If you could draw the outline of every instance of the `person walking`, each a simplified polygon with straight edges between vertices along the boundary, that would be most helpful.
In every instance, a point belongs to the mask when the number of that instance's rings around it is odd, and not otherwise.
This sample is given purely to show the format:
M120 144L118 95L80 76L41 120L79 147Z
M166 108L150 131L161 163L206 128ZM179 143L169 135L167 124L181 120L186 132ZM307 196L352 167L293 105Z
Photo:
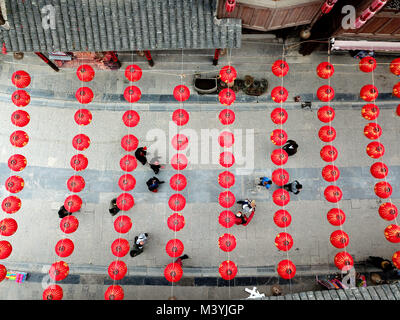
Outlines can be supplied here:
M115 198L110 201L109 212L112 216L116 215L120 210L117 205L117 199Z
M260 177L260 181L259 185L262 186L263 186L267 189L269 189L270 188L272 184L272 180L266 177Z
M64 206L65 205L62 205L59 210L58 213L60 219L61 219L72 214L72 213L66 210Z
M182 268L182 260L187 259L190 257L186 254L183 255L177 258L174 262L175 263L181 266Z
M134 257L138 255L143 252L143 248L146 243L147 243L148 239L148 233L142 233L138 235L140 236L136 236L134 240L134 244L132 249L130 252L131 257Z
M160 168L165 168L162 165L161 166L157 160L156 162L152 163L149 164L151 168L155 174L158 174L160 170Z
M146 152L147 148L146 146L144 147L140 147L136 149L135 154L136 159L144 165L147 163L147 157L146 159L147 150Z
M252 219L254 215L255 211L256 210L253 210L248 218L243 212L239 211L235 214L235 223L236 225L240 225L247 226Z
M157 177L152 177L154 178L150 178L146 183L148 187L149 191L156 192L158 191L158 188L160 184L164 183L164 181L160 181Z
M247 199L243 201L238 201L237 203L242 205L242 209L246 211L247 213L251 213L251 212L255 211L256 205L255 200L251 200Z
M291 156L297 153L298 145L294 140L288 140L284 146L283 145L282 149L287 152L288 156Z
M283 188L289 192L291 192L295 194L298 194L302 188L302 186L296 179L295 181L284 185Z

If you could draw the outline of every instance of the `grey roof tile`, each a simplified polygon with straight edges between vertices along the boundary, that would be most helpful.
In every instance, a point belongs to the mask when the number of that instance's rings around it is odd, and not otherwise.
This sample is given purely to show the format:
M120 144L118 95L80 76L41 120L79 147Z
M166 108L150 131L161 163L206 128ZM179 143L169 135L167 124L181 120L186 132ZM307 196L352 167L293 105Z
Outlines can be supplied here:
M381 286L382 290L384 291L389 301L390 300L395 300L395 298L389 286L390 285L384 284L382 285Z
M323 294L322 295L321 291L315 291L314 293L316 300L325 300Z
M383 300L388 300L388 298L383 290L381 286L377 286L376 285L375 290L382 301Z
M388 286L390 287L390 288L395 297L396 300L400 300L400 291L399 289L396 285L392 284Z

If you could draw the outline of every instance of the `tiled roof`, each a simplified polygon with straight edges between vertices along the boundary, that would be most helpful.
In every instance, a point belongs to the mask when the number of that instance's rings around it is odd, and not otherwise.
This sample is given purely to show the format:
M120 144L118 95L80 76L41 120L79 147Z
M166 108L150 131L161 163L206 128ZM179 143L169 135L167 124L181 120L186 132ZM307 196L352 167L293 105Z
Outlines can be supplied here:
M0 45L4 42L8 51L13 52L19 51L26 52L39 51L43 52L64 51L120 51L143 50L192 49L238 48L241 44L241 19L216 19L216 0L40 0L5 0L7 9L7 18L10 25L10 30L0 29ZM42 8L50 4L54 6L56 13L56 30L44 29L42 25L42 19L46 14L41 13Z

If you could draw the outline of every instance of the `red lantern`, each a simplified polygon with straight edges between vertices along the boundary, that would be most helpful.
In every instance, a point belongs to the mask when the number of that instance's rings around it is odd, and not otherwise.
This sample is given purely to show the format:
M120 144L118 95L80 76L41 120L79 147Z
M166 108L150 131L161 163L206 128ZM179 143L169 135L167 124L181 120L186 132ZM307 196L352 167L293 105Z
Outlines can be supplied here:
M188 87L184 85L179 85L174 88L173 94L176 100L182 102L187 100L190 96L190 91Z
M79 222L77 218L71 215L64 217L60 222L60 228L63 232L67 234L72 233L76 231L79 225Z
M175 211L179 211L183 210L186 204L186 200L184 196L180 194L174 194L169 198L169 202L168 203L171 210Z
M114 261L109 265L108 269L108 273L112 280L121 280L126 275L127 271L127 265L122 261Z
M186 187L187 183L186 177L184 175L180 174L176 174L170 178L170 185L173 190L176 191L181 191Z
M69 178L67 182L67 187L71 192L75 192L77 193L83 190L85 186L85 182L84 178L78 175L74 175Z
M324 106L318 109L318 117L321 122L327 123L333 121L333 120L335 116L335 112L333 108L329 106Z
M5 240L1 241L0 242L0 259L4 259L8 258L11 254L12 252L12 248L11 244L7 241L3 241Z
M360 91L360 96L363 100L368 102L375 101L378 96L378 92L377 88L373 85L369 84L362 87Z
M322 148L320 152L320 155L323 160L327 162L332 162L336 160L338 155L338 153L337 149L333 146L329 146L327 145Z
M20 88L24 88L30 85L31 79L30 75L26 72L22 70L17 70L19 71L14 72L11 79L13 84L17 87Z
M181 256L184 250L184 246L182 242L178 239L172 239L167 242L165 250L170 257L174 257L175 258Z
M139 142L137 138L133 135L131 134L127 134L129 135L125 135L121 140L121 146L124 150L129 152L134 150L137 149Z
M219 216L219 221L220 225L226 228L228 228L232 227L235 223L236 218L233 212L228 210L224 210L226 211L222 211Z
M390 69L391 73L393 73L395 75L400 76L400 58L397 58L393 60L390 65Z
M84 82L88 82L94 79L95 73L94 69L89 65L82 65L78 67L76 74L79 79L80 80Z
M331 86L327 85L322 85L317 91L317 96L320 101L326 102L330 101L334 98L335 94L334 90Z
M354 263L354 261L351 255L346 252L342 252L344 251L337 253L334 258L334 262L337 268L343 271L347 271L351 269L353 267Z
M63 296L63 292L62 288L58 285L50 285L43 291L43 295L42 296L43 300L62 300Z
M188 140L187 136L186 136L182 134L176 134L172 139L171 143L174 148L174 149L179 150L183 150L187 148L188 144Z
M49 273L50 278L54 280L55 281L60 281L64 279L68 276L69 272L69 267L67 263L63 261L58 261L54 263L53 263L50 268Z
M400 104L399 104L396 109L396 112L399 117L400 115Z
M121 233L126 233L130 230L132 226L132 222L130 218L129 217L125 215L122 215L115 219L114 224L114 228L116 232Z
M126 101L130 103L134 103L141 99L141 92L139 88L135 86L128 86L124 91L124 97Z
M285 206L289 203L290 199L290 195L289 195L288 191L285 190L280 188L274 191L272 196L273 200L274 203L278 206Z
M235 203L236 200L234 195L232 192L228 191L223 191L225 192L221 192L219 196L219 203L222 207L227 208L228 208L232 207Z
M89 125L92 120L92 116L91 112L87 109L81 109L77 110L74 116L74 118L75 122L79 125L84 126Z
M236 246L236 239L233 235L226 233L219 237L219 241L218 241L220 249L226 252L230 252L234 250Z
M125 76L129 81L134 82L138 81L141 79L142 75L142 70L139 66L132 64L130 65L128 65L125 70Z
M233 133L226 131L224 131L219 135L218 140L218 141L221 147L225 147L227 148L231 147L234 143L234 137Z
M2 203L2 207L3 211L9 214L12 214L18 211L21 207L21 200L17 197L13 196L9 196L5 198Z
M332 208L332 209L328 211L327 216L329 223L335 226L339 226L343 224L345 222L346 216L344 212L340 209L336 208Z
M123 174L119 179L118 184L122 191L130 191L135 188L136 182L136 181L134 177L130 174Z
M169 228L173 231L180 231L185 225L185 221L184 216L178 213L174 213L168 217L167 224Z
M392 224L385 228L384 233L386 238L389 242L396 243L400 243L400 226L393 224Z
M231 280L236 276L237 272L237 267L235 263L229 260L226 260L221 263L219 267L219 272L221 276L224 280Z
M279 186L282 186L289 182L289 176L288 172L284 169L283 168L279 168L279 169L274 170L271 177L272 181L273 182Z
M11 176L6 180L5 184L6 190L12 193L17 193L21 191L24 187L24 179L18 176Z
M234 81L237 77L237 73L234 67L230 66L224 66L220 71L219 76L220 74L221 81L222 81L226 83L230 83Z
M114 256L119 257L123 257L129 252L130 248L129 242L125 239L119 238L115 240L114 240L112 244L111 245L111 250Z
M330 241L333 246L337 248L345 248L349 243L349 238L348 234L341 230L337 230L333 232L332 232L330 237Z
M123 156L120 161L120 167L123 171L130 172L136 169L137 165L137 161L135 157L129 154L128 154L124 156Z
M225 109L220 112L219 117L220 122L224 125L228 125L232 124L235 120L235 115L234 111L227 109Z
M136 111L132 110L128 110L123 114L122 119L124 123L127 127L134 127L138 124L140 120L140 116L139 115Z
M223 171L225 172L220 173L218 177L218 182L221 187L225 188L229 188L233 186L235 182L235 175L228 171Z
M287 133L282 129L274 129L270 136L271 141L276 145L281 146L285 144L288 138Z
M293 245L293 240L292 236L289 233L283 232L277 235L275 239L275 245L277 246L278 250L285 251L287 251L291 249Z
M288 92L286 88L282 86L279 86L272 89L271 93L271 97L274 102L279 103L284 102L287 100L288 96Z
M10 157L8 161L8 166L11 170L16 171L21 171L26 167L27 163L25 156L19 154L15 154Z
M373 140L377 139L381 136L382 132L382 129L379 124L375 123L368 123L364 128L364 135L369 139Z
M381 198L387 198L391 196L392 192L392 187L388 182L382 181L375 184L374 191L377 196Z
M11 97L13 103L18 107L23 107L27 106L30 102L30 95L24 90L18 90L14 92Z
M341 199L343 194L340 188L336 186L332 185L331 185L327 187L324 192L324 195L327 201L335 203L340 201Z
M340 175L340 172L338 168L334 165L326 165L322 170L322 177L328 182L333 182L339 179Z
M400 82L398 82L398 83L394 85L393 90L393 95L399 98L400 98Z
M73 170L78 171L80 171L85 170L88 165L88 159L82 154L76 154L78 155L74 155L71 159L70 164Z
M10 236L14 234L17 231L18 227L17 223L14 219L10 218L6 218L0 221L0 235L5 236Z
M171 159L171 166L176 170L183 170L187 167L188 161L185 155L183 154L175 154Z
M273 218L276 225L281 228L287 228L290 224L292 219L290 213L286 210L281 209L277 211L276 211Z
M286 151L282 149L275 149L271 154L271 161L276 165L281 166L285 164L288 160L288 155Z
M226 89L221 90L219 94L219 99L220 103L224 105L229 106L235 101L236 97L235 93L232 89L228 88L224 88Z
M123 300L124 296L124 292L121 286L117 285L112 285L108 287L105 293L105 300Z
M324 126L322 127L321 127L318 134L321 141L325 142L329 142L333 141L336 137L336 133L335 129L331 126Z
M58 256L61 257L67 257L71 255L74 250L74 243L69 239L62 239L58 241L55 247L55 251Z
M370 169L371 175L378 179L382 179L385 178L388 174L388 167L382 162L377 162L372 165L371 165Z
M128 193L121 193L117 198L116 203L118 208L123 211L127 211L131 209L133 207L134 203L134 199L132 195Z
M380 111L379 107L374 104L367 104L365 105L364 105L361 111L361 115L367 120L372 120L376 119L379 115Z
M232 166L235 162L235 158L233 154L231 152L227 151L220 153L219 161L220 165L226 168L228 168Z
M7 270L5 266L1 264L0 265L0 282L4 280L7 274Z
M23 131L19 130L14 132L10 135L10 142L14 147L18 147L20 148L25 146L29 141L29 137L27 133Z
M67 211L72 213L77 211L80 210L80 209L82 205L82 199L77 195L71 195L66 198L64 202L64 206Z
M186 125L189 120L189 113L184 109L178 109L174 111L172 115L172 120L177 124L175 125L181 126Z
M334 73L334 68L332 64L328 62L323 62L318 65L316 70L317 74L320 78L327 79L333 75Z
M233 12L235 8L236 4L236 0L226 0L225 3L225 10L228 12Z
M164 275L166 279L170 282L177 282L182 278L183 272L182 268L179 264L175 263L169 263L164 270Z
M288 116L288 114L285 109L281 108L275 108L271 113L271 120L276 124L280 124L280 125L284 124L287 120Z
M296 272L296 266L289 260L283 260L278 263L277 270L278 274L284 279L288 280L293 278L295 276Z
M73 146L76 150L81 151L86 150L90 145L90 139L87 135L83 134L78 134L73 138L72 143Z
M13 112L11 116L11 122L15 125L19 127L23 127L27 125L30 121L30 117L29 113L23 110L18 110L14 112Z
M88 87L80 87L76 92L75 96L79 103L83 104L87 104L91 102L93 99L94 95L92 90Z
M283 77L286 76L289 70L289 66L286 61L281 60L277 60L273 63L272 68L272 72L275 76L279 77Z
M400 269L400 251L398 251L394 253L392 257L392 261L394 265L397 269Z
M363 72L371 72L375 69L377 65L376 61L373 57L369 56L362 58L359 63L359 69Z
M398 210L396 206L389 202L388 202L381 204L379 208L379 214L381 217L382 218L388 221L392 221L393 220L397 217L398 213Z
M376 159L382 157L383 157L385 150L384 145L376 141L373 141L367 145L366 151L368 155L372 158Z

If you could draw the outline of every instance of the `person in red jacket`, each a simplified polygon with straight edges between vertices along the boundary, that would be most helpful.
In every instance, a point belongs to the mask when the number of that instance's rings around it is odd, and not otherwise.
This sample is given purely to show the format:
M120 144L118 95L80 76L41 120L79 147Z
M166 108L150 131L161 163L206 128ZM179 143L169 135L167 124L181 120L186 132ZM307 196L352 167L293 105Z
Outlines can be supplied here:
M252 211L249 217L248 218L245 214L240 211L239 211L235 214L236 218L235 223L236 225L240 225L247 226L252 219L254 215L255 211L256 210L252 210Z

